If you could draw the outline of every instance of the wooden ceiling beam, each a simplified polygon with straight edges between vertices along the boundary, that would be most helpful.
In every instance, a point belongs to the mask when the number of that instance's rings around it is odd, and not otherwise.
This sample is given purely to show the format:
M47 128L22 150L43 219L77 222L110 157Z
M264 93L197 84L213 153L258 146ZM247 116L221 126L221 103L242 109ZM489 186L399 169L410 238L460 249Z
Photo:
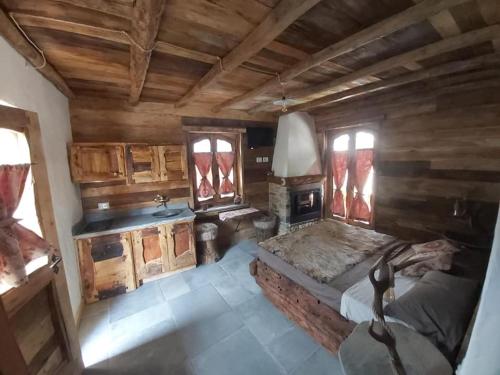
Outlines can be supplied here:
M322 0L282 0L252 32L236 47L230 52L218 63L214 65L210 71L205 74L196 85L189 90L176 104L177 107L185 106L188 102L195 98L203 89L212 84L235 69L248 59L256 54L263 48L275 39L282 32L297 19Z
M130 19L132 16L132 12L133 6L134 1L132 0L127 4L126 2L121 2L105 0L55 0L59 2L64 3L83 8L91 9L99 12L104 13L111 15Z
M349 83L367 76L378 74L414 61L423 60L444 53L496 39L500 34L500 25L493 25L439 41L393 57L379 62L339 78L319 84L296 90L289 93L290 97L299 99L304 102L308 102L333 93L340 86Z
M65 96L71 98L75 96L60 74L56 71L52 65L48 63L44 57L25 37L1 8L0 10L0 35L4 37L7 42L47 79L53 83L59 91L61 91Z
M23 26L42 28L72 33L114 42L122 44L130 45L131 42L125 30L117 30L94 26L71 21L62 20L54 18L36 15L15 12L11 15ZM212 55L202 52L191 50L164 42L160 41L156 41L154 49L157 52L169 54L211 64L217 63L217 56Z
M156 37L157 36L165 5L165 0L137 0L134 7L132 15L131 41L130 50L130 92L129 99L130 103L134 104L138 103L143 87Z
M283 83L291 80L303 73L334 58L353 51L373 41L420 22L442 11L465 2L469 0L423 0L422 2L360 31L340 41L329 46L294 65L280 74L280 78ZM258 96L277 88L279 84L275 78L269 80L262 85L244 94L219 105L214 107L215 111L235 105L252 99Z
M478 68L492 64L500 64L500 54L495 53L472 58L467 60L455 61L430 68L394 77L394 78L361 86L331 95L306 103L290 107L289 111L302 111L335 103L347 101L368 94L397 87L404 85L445 75L466 71L473 69Z

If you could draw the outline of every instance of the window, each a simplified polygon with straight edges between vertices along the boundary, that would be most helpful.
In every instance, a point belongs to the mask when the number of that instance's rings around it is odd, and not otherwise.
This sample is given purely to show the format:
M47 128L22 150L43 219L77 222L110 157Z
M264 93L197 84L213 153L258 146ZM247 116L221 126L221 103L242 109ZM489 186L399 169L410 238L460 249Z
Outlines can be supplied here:
M232 203L237 195L241 195L238 178L240 170L240 157L239 153L240 135L231 133L192 133L190 136L190 149L191 161L192 177L194 200L196 208L209 205L212 206Z
M367 130L356 130L332 134L329 138L329 150L330 154L328 187L329 193L329 210L332 217L356 224L372 225L373 202L374 170L373 166L375 137L373 133Z

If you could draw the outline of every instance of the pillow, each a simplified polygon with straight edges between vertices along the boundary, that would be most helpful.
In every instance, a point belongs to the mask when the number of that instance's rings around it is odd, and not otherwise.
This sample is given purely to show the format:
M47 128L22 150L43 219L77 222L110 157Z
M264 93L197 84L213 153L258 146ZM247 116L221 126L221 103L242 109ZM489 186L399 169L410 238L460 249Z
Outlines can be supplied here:
M395 301L387 305L384 309L384 314L391 317L396 318L408 324L430 340L449 360L453 362L468 325L476 303L476 290L478 285L476 281L449 275L438 271L429 271L416 283L414 287Z
M421 244L413 245L409 251L412 255L407 259L412 260L422 259L431 256L431 259L417 263L402 270L400 274L407 276L414 276L419 277L424 275L427 271L434 270L439 270L446 271L451 269L454 254L460 251L459 249L454 246L449 242L445 240L437 240ZM405 256L409 256L407 252Z

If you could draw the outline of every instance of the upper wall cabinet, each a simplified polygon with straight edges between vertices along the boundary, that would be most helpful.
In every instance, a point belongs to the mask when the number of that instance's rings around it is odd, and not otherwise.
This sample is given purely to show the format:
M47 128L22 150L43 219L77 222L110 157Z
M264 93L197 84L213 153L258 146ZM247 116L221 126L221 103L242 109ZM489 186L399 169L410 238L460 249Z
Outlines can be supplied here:
M160 177L162 181L178 181L187 179L187 166L186 147L183 145L168 145L164 146L158 146L157 151L158 151L160 170Z
M157 146L143 145L126 145L126 151L128 178L128 183L144 183L158 181L160 180L160 171L158 154L157 150Z
M123 145L111 144L72 144L70 150L70 163L73 181L76 182L96 182L126 179L126 173L124 151Z
M116 180L126 180L128 184L147 183L162 181L179 181L186 180L188 175L186 149L185 145L153 145L141 144L79 143L74 143L70 149L70 161L73 181L82 183L111 181Z

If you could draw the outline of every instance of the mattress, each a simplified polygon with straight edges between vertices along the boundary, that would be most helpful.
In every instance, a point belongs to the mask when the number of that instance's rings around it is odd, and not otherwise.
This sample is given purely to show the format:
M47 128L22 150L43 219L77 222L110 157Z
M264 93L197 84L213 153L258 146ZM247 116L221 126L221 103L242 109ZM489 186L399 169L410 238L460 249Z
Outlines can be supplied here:
M340 312L343 293L366 277L371 267L388 247L400 243L392 237L365 229L330 220L297 231L272 238L261 243L257 255L260 260L275 270L304 288L323 303ZM339 260L334 254L340 249L342 253L349 251L358 253L356 258L348 257L349 263L340 265L332 263ZM309 269L314 265L318 266L320 271ZM359 260L354 264L349 262L353 259ZM334 266L335 272L328 270ZM319 237L310 237L316 233Z
M259 245L295 268L319 282L327 284L377 252L384 245L394 240L393 237L333 220L326 220L300 230L271 238L261 243Z

